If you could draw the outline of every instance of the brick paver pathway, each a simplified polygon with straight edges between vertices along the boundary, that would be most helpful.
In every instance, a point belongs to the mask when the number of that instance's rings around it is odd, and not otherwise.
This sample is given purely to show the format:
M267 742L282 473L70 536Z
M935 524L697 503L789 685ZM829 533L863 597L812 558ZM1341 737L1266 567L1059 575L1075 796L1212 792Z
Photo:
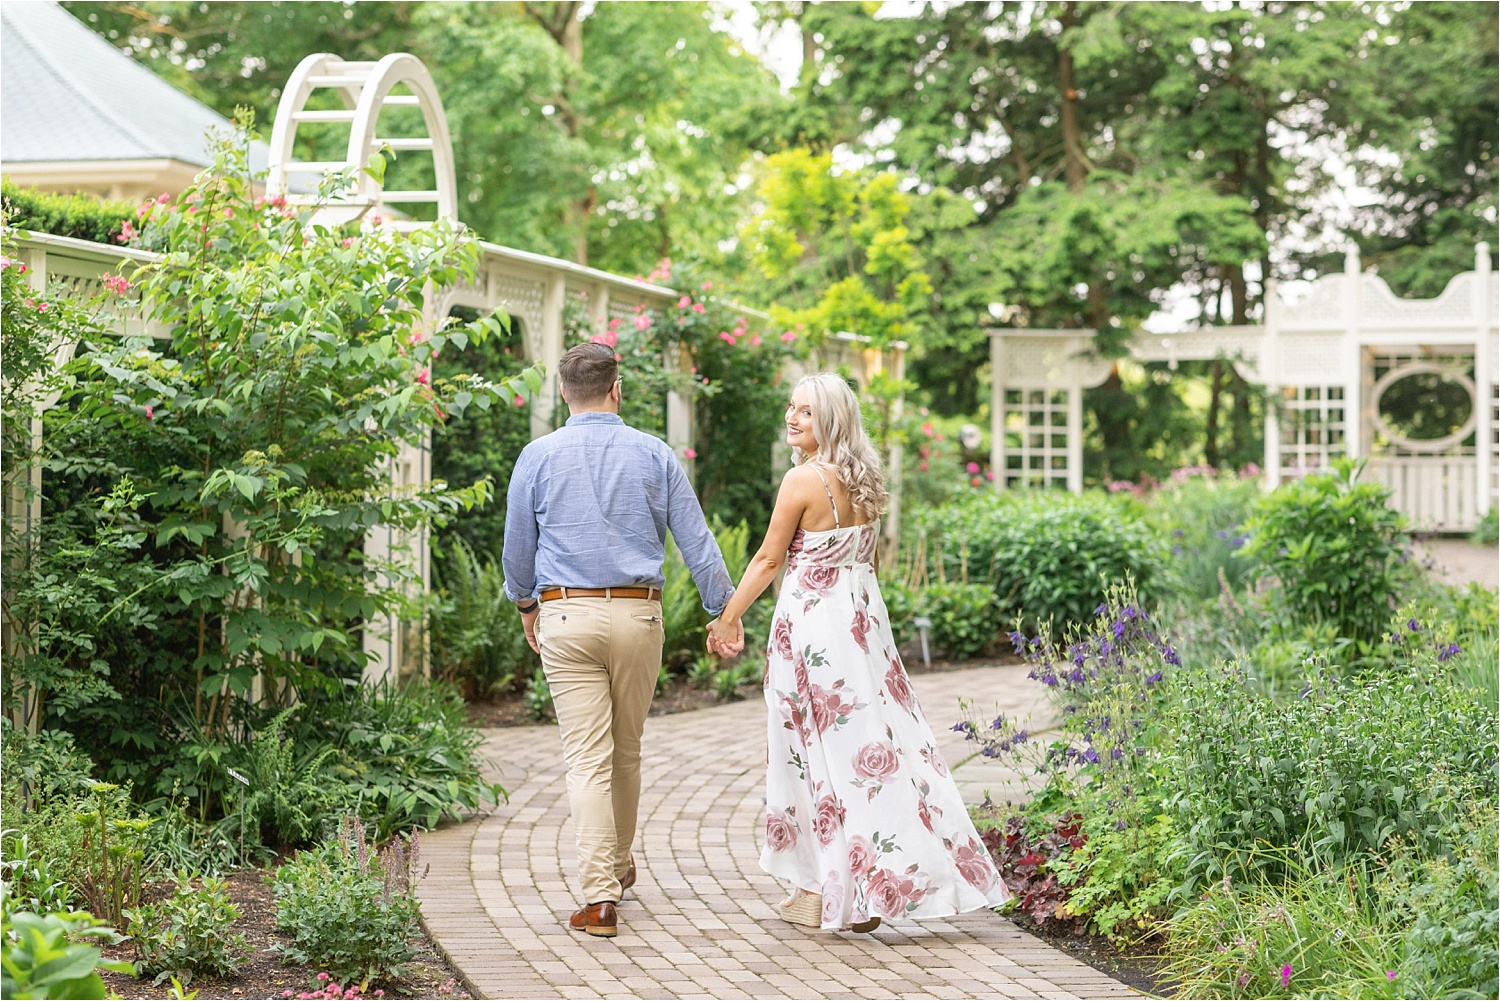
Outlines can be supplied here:
M1136 996L1134 991L1029 935L1004 918L983 910L945 920L888 924L872 935L825 932L786 924L772 910L782 890L757 864L763 824L764 702L752 700L648 720L645 736L638 882L620 908L622 928L618 939L589 938L567 930L567 918L575 908L576 865L558 735L553 728L525 727L489 731L483 752L496 778L510 791L510 800L489 816L425 834L421 850L431 869L418 890L429 931L478 996L493 998L1108 998ZM958 718L957 699L964 695L987 707L1014 703L1024 668L994 667L915 677L914 684L951 764L964 758L964 744L945 729Z

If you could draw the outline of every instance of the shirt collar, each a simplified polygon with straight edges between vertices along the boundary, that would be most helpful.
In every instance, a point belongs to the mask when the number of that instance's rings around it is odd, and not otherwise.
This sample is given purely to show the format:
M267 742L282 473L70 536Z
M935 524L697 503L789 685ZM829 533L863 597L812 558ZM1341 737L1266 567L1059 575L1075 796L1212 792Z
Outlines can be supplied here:
M585 424L607 424L624 425L623 419L617 414L603 411L591 411L570 416L565 423L565 426L573 426Z

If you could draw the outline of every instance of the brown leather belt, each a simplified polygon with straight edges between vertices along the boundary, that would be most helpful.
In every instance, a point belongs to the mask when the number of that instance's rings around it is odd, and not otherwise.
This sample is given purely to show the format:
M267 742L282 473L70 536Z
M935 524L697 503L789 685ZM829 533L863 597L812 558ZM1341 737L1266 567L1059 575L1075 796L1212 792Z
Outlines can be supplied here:
M539 592L539 600L544 602L566 598L595 597L616 598L656 599L660 597L661 589L654 587L636 585L618 587L602 588L550 587Z

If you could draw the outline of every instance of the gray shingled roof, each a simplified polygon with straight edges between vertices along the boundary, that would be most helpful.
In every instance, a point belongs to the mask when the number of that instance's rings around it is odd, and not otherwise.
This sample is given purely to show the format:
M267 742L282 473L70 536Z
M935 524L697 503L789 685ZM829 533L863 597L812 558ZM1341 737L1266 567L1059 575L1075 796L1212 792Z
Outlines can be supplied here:
M7 2L0 5L0 163L171 159L203 167L210 162L204 135L211 128L230 129L228 120L141 66L53 2ZM263 142L251 149L251 168L264 171L269 153Z

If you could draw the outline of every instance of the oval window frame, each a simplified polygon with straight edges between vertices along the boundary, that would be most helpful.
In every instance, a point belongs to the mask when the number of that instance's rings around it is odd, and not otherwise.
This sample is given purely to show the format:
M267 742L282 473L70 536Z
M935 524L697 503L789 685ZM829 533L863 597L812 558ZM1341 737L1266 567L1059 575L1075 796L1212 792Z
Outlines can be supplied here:
M1459 444L1473 432L1477 425L1479 402L1475 383L1466 373L1436 362L1417 361L1386 372L1372 387L1372 421L1374 426L1394 444L1410 451L1428 454L1441 453ZM1387 423L1381 411L1380 405L1384 394L1391 385L1409 376L1434 373L1460 385L1468 394L1471 405L1469 417L1458 431L1440 438L1430 439L1411 439L1398 432Z

